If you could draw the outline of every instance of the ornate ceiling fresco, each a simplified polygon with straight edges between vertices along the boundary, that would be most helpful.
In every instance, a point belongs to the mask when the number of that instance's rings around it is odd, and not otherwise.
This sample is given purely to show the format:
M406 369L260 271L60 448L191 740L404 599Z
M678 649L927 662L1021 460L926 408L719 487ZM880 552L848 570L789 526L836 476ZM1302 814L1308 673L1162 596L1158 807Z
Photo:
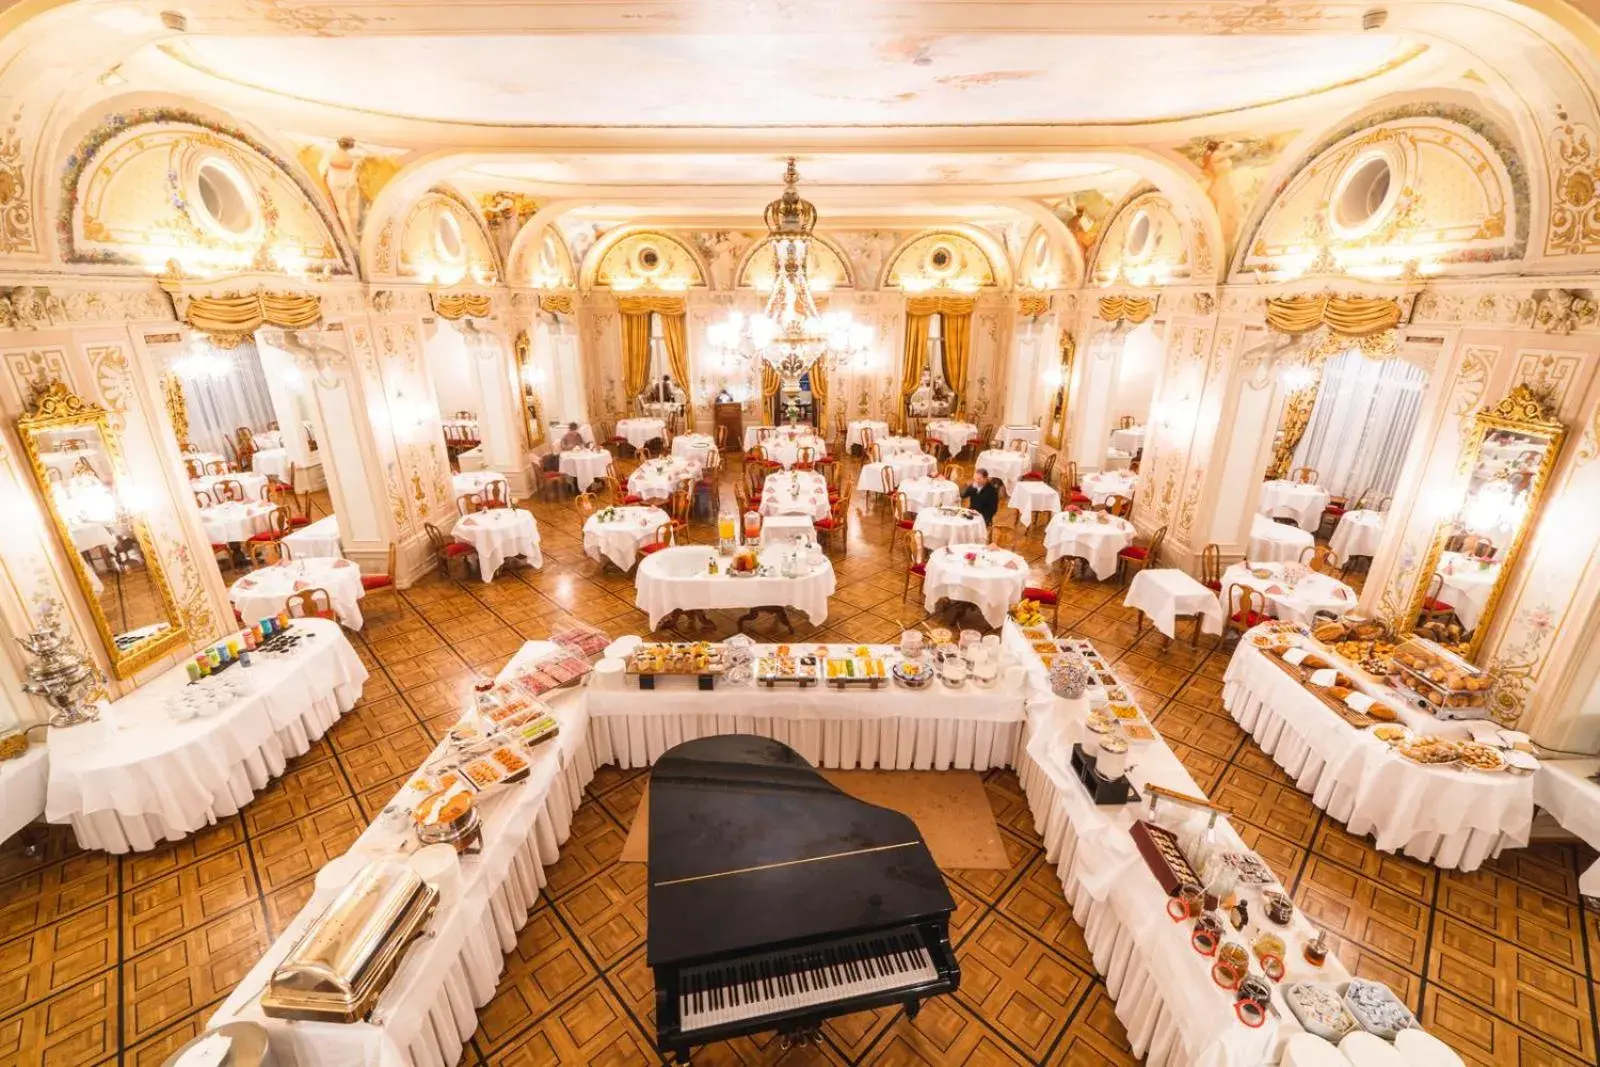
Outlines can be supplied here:
M1065 153L994 152L965 154L952 152L899 152L891 154L800 153L797 162L808 189L827 186L922 184L932 182L1004 184L1094 182L1117 168ZM541 184L587 186L658 184L729 185L771 185L783 169L786 153L654 153L622 152L607 154L565 154L549 158L479 164L471 169L475 175Z

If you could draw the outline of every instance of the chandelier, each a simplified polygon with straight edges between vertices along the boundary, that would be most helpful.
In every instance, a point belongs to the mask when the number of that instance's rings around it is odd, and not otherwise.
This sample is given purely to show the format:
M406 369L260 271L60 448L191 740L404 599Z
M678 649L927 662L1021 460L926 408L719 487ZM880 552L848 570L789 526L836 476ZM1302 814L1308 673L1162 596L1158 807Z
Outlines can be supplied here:
M840 365L869 353L875 337L871 325L855 322L847 312L819 313L806 267L818 215L814 205L799 196L796 160L791 156L787 161L782 197L768 204L763 215L774 256L773 288L761 313L745 315L736 310L707 329L707 340L729 360L742 360L759 369L770 369L780 378L783 391L798 391L800 380L817 363Z

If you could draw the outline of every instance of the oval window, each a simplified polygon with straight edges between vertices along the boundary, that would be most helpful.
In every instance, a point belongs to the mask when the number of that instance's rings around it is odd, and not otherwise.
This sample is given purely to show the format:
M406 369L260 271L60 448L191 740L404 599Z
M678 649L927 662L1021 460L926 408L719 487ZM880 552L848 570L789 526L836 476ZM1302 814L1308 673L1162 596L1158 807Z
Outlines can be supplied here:
M199 167L196 178L200 213L203 219L222 234L235 237L247 234L256 225L255 196L243 179L232 167L214 159L204 161Z
M655 247L646 246L640 249L638 256L638 261L641 267L647 272L653 272L661 268L661 255Z
M1154 224L1147 212L1139 211L1135 215L1129 227L1125 248L1127 255L1136 258L1144 256L1150 251L1154 241Z
M1393 185L1393 172L1389 159L1381 154L1359 159L1350 165L1342 178L1333 205L1333 220L1338 228L1348 231L1363 229L1377 222L1385 212L1390 202Z
M458 262L463 257L464 249L462 235L459 224L453 214L447 211L439 213L435 227L435 244L437 252L447 261Z

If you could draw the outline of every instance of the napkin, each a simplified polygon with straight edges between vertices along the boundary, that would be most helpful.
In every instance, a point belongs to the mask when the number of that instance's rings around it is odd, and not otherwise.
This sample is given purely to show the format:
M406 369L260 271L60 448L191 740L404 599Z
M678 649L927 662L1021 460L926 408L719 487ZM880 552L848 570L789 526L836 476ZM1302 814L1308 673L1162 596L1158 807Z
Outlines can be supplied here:
M1280 595L1286 593L1283 587L1275 583L1267 587L1264 592L1270 595Z
M301 579L295 579L292 586L294 591L301 591L310 588L310 584L308 581Z
M1377 702L1374 698L1364 693L1352 692L1343 699L1346 706L1359 713L1365 713Z
M1324 668L1313 671L1309 677L1310 683L1322 687L1328 687L1334 685L1338 676L1338 671L1334 668Z
M1308 649L1298 647L1289 649L1283 654L1282 659L1286 662L1297 666L1310 654Z

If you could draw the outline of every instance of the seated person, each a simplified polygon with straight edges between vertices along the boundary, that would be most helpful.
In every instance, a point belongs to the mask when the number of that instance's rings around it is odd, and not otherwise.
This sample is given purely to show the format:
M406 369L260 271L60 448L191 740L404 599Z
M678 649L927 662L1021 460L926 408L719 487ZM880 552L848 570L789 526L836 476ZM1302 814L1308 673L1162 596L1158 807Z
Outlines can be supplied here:
M647 393L646 398L647 403L677 403L678 395L676 388L672 382L669 375L664 374L659 382L652 386Z
M962 490L961 498L974 510L982 516L986 525L991 524L999 506L999 493L997 487L989 481L988 471L979 467L975 472L971 484Z
M569 422L568 428L561 438L558 446L560 451L565 451L579 449L585 445L577 422Z

